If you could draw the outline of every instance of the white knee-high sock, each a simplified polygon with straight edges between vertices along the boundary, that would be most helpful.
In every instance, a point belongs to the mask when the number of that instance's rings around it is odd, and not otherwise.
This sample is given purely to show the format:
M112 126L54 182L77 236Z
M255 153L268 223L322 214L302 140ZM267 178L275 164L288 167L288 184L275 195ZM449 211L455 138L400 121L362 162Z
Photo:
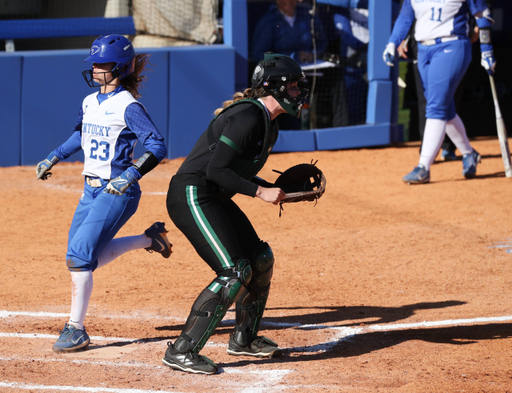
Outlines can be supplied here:
M457 114L453 119L447 122L446 129L446 133L455 145L460 152L464 155L471 153L473 150L471 146L467 136L465 127L462 121Z
M103 249L98 258L98 268L104 266L112 261L124 253L138 249L150 247L153 241L144 234L143 235L126 237L114 239L108 243L106 247Z
M419 164L429 170L434 160L438 153L443 141L445 135L445 131L447 122L446 120L436 119L427 118L426 123Z
M69 323L75 326L79 329L82 329L93 286L93 278L92 271L71 271L72 291L72 300L70 318Z

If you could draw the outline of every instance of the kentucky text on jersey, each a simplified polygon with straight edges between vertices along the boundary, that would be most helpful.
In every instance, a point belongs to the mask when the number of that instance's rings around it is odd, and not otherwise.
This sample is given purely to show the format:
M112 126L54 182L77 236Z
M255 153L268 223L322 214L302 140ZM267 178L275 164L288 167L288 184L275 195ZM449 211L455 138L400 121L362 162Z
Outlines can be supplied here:
M85 133L95 135L104 136L108 137L111 127L102 126L93 124L86 123L82 123L82 133Z

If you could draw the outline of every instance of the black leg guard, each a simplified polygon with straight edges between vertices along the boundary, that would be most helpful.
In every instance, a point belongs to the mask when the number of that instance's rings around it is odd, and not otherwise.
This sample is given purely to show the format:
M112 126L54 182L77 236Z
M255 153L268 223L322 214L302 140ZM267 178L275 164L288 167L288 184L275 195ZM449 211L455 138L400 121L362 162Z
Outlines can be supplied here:
M175 350L182 353L189 352L193 352L197 353L201 350L225 315L230 306L235 302L243 291L244 287L251 279L251 268L248 260L243 259L238 262L236 267L213 280L211 284L206 288L202 292L193 304L191 312L186 322L185 327L180 336L176 341L174 345Z
M251 263L253 276L247 288L236 303L236 323L233 338L239 346L248 346L257 336L267 300L268 298L271 279L273 272L274 257L270 246L266 243L261 243L251 260Z

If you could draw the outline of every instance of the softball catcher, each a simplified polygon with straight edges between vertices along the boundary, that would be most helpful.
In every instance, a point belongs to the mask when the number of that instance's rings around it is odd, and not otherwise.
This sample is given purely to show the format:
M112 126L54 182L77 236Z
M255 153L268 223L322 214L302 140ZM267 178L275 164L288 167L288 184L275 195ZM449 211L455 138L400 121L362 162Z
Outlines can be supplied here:
M297 117L308 94L305 84L302 68L288 56L268 53L255 69L252 78L252 87L234 95L233 101L224 102L224 108L216 111L216 115L171 181L167 196L167 209L172 220L192 244L199 255L215 271L216 277L200 294L194 303L183 330L174 343L170 342L162 362L174 369L193 373L214 374L217 370L215 363L199 353L225 315L230 306L236 302L236 327L229 341L228 354L238 356L273 357L283 352L274 341L258 334L270 288L274 262L274 256L270 246L259 238L250 221L231 198L237 193L260 198L265 202L277 205L285 198L285 191L255 176L265 164L278 136L277 116L286 112Z

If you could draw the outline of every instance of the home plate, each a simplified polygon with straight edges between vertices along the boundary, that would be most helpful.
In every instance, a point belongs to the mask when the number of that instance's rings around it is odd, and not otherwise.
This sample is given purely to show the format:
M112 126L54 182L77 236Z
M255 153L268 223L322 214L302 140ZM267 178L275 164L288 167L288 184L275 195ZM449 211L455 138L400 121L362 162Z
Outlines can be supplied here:
M94 345L90 345L86 350L72 353L74 357L84 358L107 359L114 359L122 357L127 354L134 352L139 346L136 344L129 344L131 345L116 346Z

